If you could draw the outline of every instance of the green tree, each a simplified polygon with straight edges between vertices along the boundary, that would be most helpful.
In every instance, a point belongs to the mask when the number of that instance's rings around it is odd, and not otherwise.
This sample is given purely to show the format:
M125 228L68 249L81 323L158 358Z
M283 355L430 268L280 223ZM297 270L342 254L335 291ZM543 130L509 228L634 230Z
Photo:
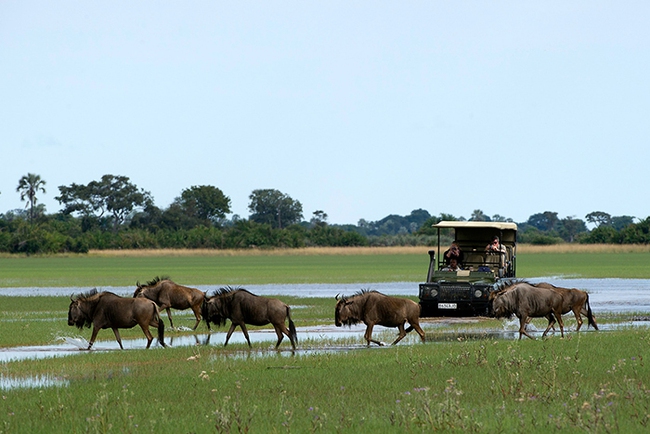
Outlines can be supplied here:
M20 197L21 201L27 201L26 207L29 207L29 216L30 222L33 222L36 210L35 207L37 200L36 194L40 191L46 193L45 187L46 182L41 179L40 175L29 173L20 179L16 191L20 193Z
M328 214L321 210L317 210L312 213L312 217L310 221L310 225L313 227L318 226L327 226L327 224Z
M558 217L557 212L553 212L545 211L547 212L535 214L530 216L527 223L532 226L542 231L548 232L555 228L559 220Z
M478 209L473 211L469 221L486 222L487 222L491 221L490 217L483 212L482 210Z
M188 216L213 223L218 223L225 218L226 214L230 213L230 198L226 196L219 188L213 186L206 185L202 186L192 186L191 188L183 190L178 201L182 209Z
M633 224L634 224L634 218L636 217L630 216L613 216L611 219L611 223L614 228L615 229L619 231L620 231Z
M281 229L292 224L298 223L303 217L302 204L298 201L294 200L286 194L274 189L259 189L253 191L249 197L250 203L248 207L251 212L250 220L262 224L270 224L272 228Z
M610 214L603 212L599 211L595 211L590 213L585 216L587 222L595 224L597 228L602 225L608 226L612 226L612 220Z
M582 220L571 217L567 217L560 220L558 226L558 232L564 241L570 242L574 242L578 234L582 233L587 232L587 228L585 224Z
M122 176L104 175L100 181L92 181L87 185L72 184L68 186L59 186L60 195L55 198L59 203L64 205L63 213L68 214L76 212L86 216L93 215L100 219L106 215L110 218L114 232L117 232L120 226L135 208L143 208L152 202L151 195L130 182L128 177Z

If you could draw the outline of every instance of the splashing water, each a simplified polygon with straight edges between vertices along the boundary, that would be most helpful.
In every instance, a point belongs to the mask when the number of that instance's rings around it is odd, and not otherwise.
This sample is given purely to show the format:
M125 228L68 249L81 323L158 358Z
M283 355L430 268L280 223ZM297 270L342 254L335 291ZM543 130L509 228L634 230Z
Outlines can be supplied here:
M79 337L60 336L55 339L57 341L61 341L65 343L79 348L80 349L86 349L88 346L88 341L83 338Z

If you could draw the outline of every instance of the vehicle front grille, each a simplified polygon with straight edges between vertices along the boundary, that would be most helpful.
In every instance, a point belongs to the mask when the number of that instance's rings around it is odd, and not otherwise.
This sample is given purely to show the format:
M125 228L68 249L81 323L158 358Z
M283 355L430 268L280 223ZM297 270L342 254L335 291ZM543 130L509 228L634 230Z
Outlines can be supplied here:
M470 301L473 290L471 286L463 285L441 285L440 288L439 300L462 301Z

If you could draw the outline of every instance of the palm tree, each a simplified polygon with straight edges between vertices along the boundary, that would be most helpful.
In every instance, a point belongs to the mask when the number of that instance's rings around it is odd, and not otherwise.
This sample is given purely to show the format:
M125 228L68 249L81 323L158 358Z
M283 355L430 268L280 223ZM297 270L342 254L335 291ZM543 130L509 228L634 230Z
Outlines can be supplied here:
M20 198L22 202L26 200L29 202L25 207L30 206L30 222L33 222L35 205L37 201L36 195L39 190L46 194L44 186L47 183L38 175L29 173L20 179L16 191L21 193Z

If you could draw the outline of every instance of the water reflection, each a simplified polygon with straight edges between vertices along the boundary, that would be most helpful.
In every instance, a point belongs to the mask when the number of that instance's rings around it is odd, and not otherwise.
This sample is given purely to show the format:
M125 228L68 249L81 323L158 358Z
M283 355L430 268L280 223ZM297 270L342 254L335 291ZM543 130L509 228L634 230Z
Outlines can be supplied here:
M64 387L69 385L69 381L50 376L40 376L18 377L10 377L0 374L0 390L8 390L20 388L32 388L55 387Z

